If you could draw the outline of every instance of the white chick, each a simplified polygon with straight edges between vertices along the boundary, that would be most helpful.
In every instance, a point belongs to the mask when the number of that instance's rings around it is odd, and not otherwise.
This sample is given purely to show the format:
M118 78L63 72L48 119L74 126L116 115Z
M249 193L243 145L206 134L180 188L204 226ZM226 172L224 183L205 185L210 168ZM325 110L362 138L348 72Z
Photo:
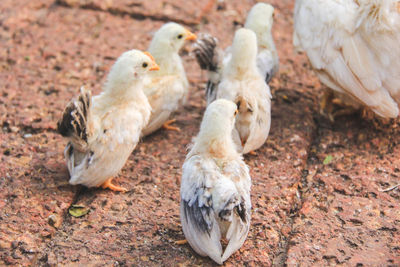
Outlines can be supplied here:
M295 5L294 18L294 46L304 49L317 75L322 82L339 94L352 100L354 106L365 105L382 117L393 118L399 116L400 89L400 1L396 0L297 0Z
M253 31L254 31L257 37L258 50L257 59L257 65L259 70L267 83L268 83L274 75L278 73L279 69L279 59L277 51L274 42L271 31L273 23L274 8L269 4L260 2L254 5L250 11L247 17L244 27Z
M220 265L231 255L241 247L247 236L250 227L251 207L250 191L251 181L248 168L241 156L237 151L232 139L232 132L235 122L236 106L233 102L223 99L218 99L209 105L205 112L198 136L194 139L194 144L187 156L183 166L182 179L180 193L181 197L180 214L183 231L187 240L191 246L199 255L208 256ZM220 241L224 237L228 242L224 252Z
M150 55L137 50L131 50L122 54L112 67L102 93L91 98L91 93L83 88L77 100L72 100L65 109L62 118L58 123L58 132L69 140L64 152L70 175L70 185L82 184L88 187L95 187L99 186L117 191L126 191L125 188L115 186L111 182L121 169L138 142L142 128L147 124L150 116L151 108L143 91L143 78L152 70L158 70L158 66Z
M179 130L179 128L168 125L176 120L167 121L171 114L186 102L188 93L189 85L181 59L178 53L186 40L195 40L197 36L178 24L170 22L164 25L156 32L148 50L154 57L160 68L159 72L154 72L149 75L149 79L145 86L144 91L152 108L152 111L149 123L142 132L143 137L148 135L162 127L173 130Z
M261 74L265 79L268 84L272 77L278 73L279 69L279 58L271 32L273 21L274 9L271 5L264 3L258 3L252 7L246 19L245 28L252 30L257 35L257 67ZM208 71L208 82L206 86L206 95L208 104L214 100L215 100L216 86L221 82L222 71L227 63L230 59L232 51L232 47L228 47L223 51L217 47L218 39L208 34L203 34L196 44L193 46L195 47L193 51L201 68Z
M239 112L236 122L234 133L234 139L237 144L239 151L245 154L254 151L263 145L269 133L271 120L271 95L269 86L265 82L265 78L260 73L257 66L257 41L255 33L250 30L242 28L236 31L232 46L228 55L221 61L220 53L213 53L212 57L202 56L206 54L201 52L196 55L201 66L208 66L210 76L210 80L207 86L206 92L208 104L219 98L224 98L235 102L238 106ZM216 46L216 39L205 38L201 47L209 47ZM206 51L199 47L199 50Z

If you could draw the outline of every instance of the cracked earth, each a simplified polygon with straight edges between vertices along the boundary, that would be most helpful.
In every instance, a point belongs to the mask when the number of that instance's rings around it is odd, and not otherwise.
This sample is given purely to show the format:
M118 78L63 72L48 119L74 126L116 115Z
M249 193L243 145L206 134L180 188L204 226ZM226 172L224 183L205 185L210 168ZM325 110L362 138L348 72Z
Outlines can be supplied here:
M124 194L69 185L67 169L62 154L66 141L54 130L65 106L83 84L97 94L113 62L124 51L134 48L145 50L156 30L167 21L180 22L196 33L207 32L218 37L223 48L230 44L235 30L243 24L247 12L255 2L235 0L216 5L199 24L195 19L206 1L73 0L1 1L0 7L0 265L47 266L77 264L81 265L190 266L194 265L215 266L211 260L196 255L188 244L179 245L176 241L184 239L179 220L179 191L181 168L188 144L197 133L205 105L203 90L207 75L198 68L188 44L181 52L192 90L188 104L174 116L182 132L159 131L145 138L137 147L115 181L130 190ZM279 75L270 82L273 96L271 132L265 145L254 155L245 156L253 180L252 195L253 212L250 233L243 247L228 259L225 266L400 266L400 189L384 190L400 183L400 131L398 121L382 126L364 119L358 114L340 117L332 123L319 113L318 103L324 88L312 72L305 55L296 53L292 46L293 0L274 0L275 16L273 31L281 62ZM73 205L82 205L90 211L77 219L67 211Z

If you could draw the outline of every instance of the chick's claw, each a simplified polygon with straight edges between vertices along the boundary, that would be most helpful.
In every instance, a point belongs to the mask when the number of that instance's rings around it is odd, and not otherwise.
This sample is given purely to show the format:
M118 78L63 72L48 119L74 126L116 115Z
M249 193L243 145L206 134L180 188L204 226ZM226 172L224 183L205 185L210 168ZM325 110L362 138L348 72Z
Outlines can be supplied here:
M247 153L253 156L257 156L257 152L256 152L253 150Z
M174 119L166 121L163 125L163 129L164 128L168 130L173 130L179 132L181 131L179 127L170 126L170 124L174 123L175 121L176 123L176 119Z
M177 240L175 243L178 245L182 245L187 243L188 241L185 239L181 240Z
M120 192L124 192L124 193L128 191L126 188L114 185L113 183L112 185L112 179L114 178L110 178L100 186L104 189L108 189L107 188L113 191Z

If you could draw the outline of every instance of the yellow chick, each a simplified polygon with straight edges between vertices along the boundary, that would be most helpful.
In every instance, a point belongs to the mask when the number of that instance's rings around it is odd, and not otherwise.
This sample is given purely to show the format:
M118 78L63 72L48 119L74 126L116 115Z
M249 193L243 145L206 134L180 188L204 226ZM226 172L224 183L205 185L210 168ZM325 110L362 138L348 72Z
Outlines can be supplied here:
M186 103L188 93L189 85L179 52L186 40L195 40L196 36L188 30L176 23L171 22L164 25L155 33L148 50L154 56L155 60L160 66L160 70L149 75L148 80L145 86L144 91L152 108L150 120L148 124L142 132L143 136L149 135L163 126L167 129L179 131L179 128L168 125L176 120L167 121L172 113Z
M271 95L269 86L265 81L265 76L261 75L257 65L257 41L256 34L251 30L243 28L236 31L232 45L223 55L216 48L217 42L215 38L207 36L196 45L195 53L201 68L208 69L209 75L209 81L206 89L207 105L216 99L223 98L233 101L238 105L239 112L234 131L234 139L240 152L245 154L254 151L263 145L269 133L271 120Z
M271 31L273 22L274 9L272 5L265 3L260 2L254 5L250 11L246 19L244 27L253 31L254 31L257 37L258 50L257 59L257 66L262 76L265 77L265 81L268 83L274 75L278 74L279 66L279 59L277 51L274 42Z
M62 118L58 123L58 132L69 140L64 152L70 176L70 184L80 184L90 187L102 187L117 191L126 191L126 189L112 184L112 180L118 173L139 141L140 134L150 118L151 107L143 91L143 81L149 71L158 70L158 66L150 55L137 50L131 50L122 54L112 67L102 93L96 96L92 97L90 92L82 88L78 99L71 101L65 109Z

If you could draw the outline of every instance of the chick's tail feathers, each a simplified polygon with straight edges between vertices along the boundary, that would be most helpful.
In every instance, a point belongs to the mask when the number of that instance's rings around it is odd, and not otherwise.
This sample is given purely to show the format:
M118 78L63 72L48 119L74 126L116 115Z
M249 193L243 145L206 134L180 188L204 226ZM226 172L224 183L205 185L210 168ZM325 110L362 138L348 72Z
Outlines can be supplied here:
M242 202L238 205L236 205L233 211L234 215L231 221L230 226L226 234L226 238L229 242L222 256L222 263L226 260L235 252L240 249L240 248L246 240L250 225L250 210L246 209L244 203Z
M197 61L201 68L201 69L206 70L215 71L218 69L219 61L216 49L217 47L218 42L217 38L216 38L209 34L202 34L199 39L194 45L194 49L193 51L196 57Z
M201 69L208 71L208 82L206 88L207 104L211 103L215 99L216 93L216 88L219 83L221 79L221 68L222 70L220 52L217 47L218 39L208 34L203 34L195 44L193 52Z
M73 145L80 150L85 150L87 146L89 133L88 128L88 122L90 118L91 98L91 92L81 87L79 95L77 99L73 99L66 107L63 113L62 119L58 121L57 126L57 131L63 136L69 138Z

